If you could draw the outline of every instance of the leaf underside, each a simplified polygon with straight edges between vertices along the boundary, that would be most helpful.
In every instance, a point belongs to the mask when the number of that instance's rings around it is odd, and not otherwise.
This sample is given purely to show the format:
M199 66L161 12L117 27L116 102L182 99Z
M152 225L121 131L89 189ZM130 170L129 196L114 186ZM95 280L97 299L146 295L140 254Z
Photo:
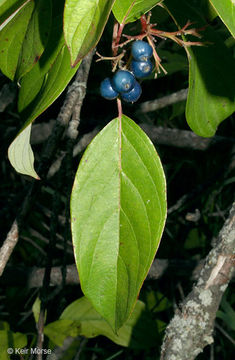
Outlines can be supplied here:
M166 190L165 179L160 160L153 145L143 131L131 120L125 116L120 119L114 119L99 133L89 146L81 161L74 183L71 200L71 215L73 240L76 260L83 292L89 299L97 311L107 320L114 330L119 329L128 318L135 304L139 291L153 260L158 247L164 226L166 215Z

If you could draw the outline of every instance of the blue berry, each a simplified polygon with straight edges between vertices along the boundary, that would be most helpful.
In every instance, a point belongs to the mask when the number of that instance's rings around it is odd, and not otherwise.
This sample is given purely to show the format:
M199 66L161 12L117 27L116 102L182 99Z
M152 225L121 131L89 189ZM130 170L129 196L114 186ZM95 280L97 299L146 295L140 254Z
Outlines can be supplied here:
M100 86L100 90L101 96L109 100L113 100L114 99L118 96L118 92L115 91L112 86L110 78L106 78L101 82Z
M122 93L130 91L133 87L135 83L135 79L132 73L128 71L124 70L118 70L113 77L112 81L112 85L115 91Z
M137 61L133 60L131 63L131 69L136 77L137 78L142 78L146 77L151 74L152 70L153 70L153 66L150 60L144 61Z
M122 99L127 102L132 102L132 103L137 101L141 95L142 91L140 84L136 81L135 82L134 86L129 92L123 93L121 95Z
M141 40L138 40L134 42L132 46L132 55L135 60L140 61L146 61L152 56L153 52L153 50L151 46L146 42Z

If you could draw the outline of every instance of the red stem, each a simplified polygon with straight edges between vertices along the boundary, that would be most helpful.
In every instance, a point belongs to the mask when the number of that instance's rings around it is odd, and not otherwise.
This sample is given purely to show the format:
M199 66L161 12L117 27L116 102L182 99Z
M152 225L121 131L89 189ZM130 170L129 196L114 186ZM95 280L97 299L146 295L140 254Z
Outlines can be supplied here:
M141 29L142 33L146 32L147 28L147 20L145 15L142 15L140 19L141 23Z
M121 119L123 113L122 112L122 104L120 98L117 98L117 102L118 112L118 118Z

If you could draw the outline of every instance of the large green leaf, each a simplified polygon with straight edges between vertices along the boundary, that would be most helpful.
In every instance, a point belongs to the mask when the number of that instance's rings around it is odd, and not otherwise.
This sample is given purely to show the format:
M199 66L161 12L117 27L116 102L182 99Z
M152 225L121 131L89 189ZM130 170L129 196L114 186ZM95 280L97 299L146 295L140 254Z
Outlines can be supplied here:
M189 50L189 90L186 108L186 118L189 125L194 132L200 136L209 137L214 135L217 129L218 125L235 111L235 100L234 83L232 79L235 79L235 62L228 48L223 43L220 38L209 25L202 32L203 37L201 41L209 43L205 46L201 47L191 47ZM179 3L175 0L165 0L164 4L168 7L181 27L189 20L196 22L194 26L201 28L205 22L198 11L194 8L187 1L183 0Z
M112 10L115 17L119 23L126 23L135 21L140 18L143 14L152 9L155 5L161 1L162 0L116 0L115 2Z
M55 60L48 72L44 75L43 82L40 83L41 88L32 102L28 106L28 98L26 97L27 106L24 109L22 104L21 117L26 120L24 125L20 132L10 146L8 152L9 159L13 167L20 173L26 174L34 177L39 178L32 167L33 161L33 156L31 147L29 142L30 138L29 138L32 121L36 118L48 107L52 104L65 88L79 67L79 63L75 68L71 69L70 64L70 56L67 47L64 45Z
M34 109L35 103L32 103L41 89L44 82L45 75L46 75L52 66L55 60L64 44L63 31L63 16L64 0L52 0L52 21L50 35L48 41L47 46L42 56L37 63L21 80L21 84L19 94L18 105L18 109L20 113L26 109L28 110L21 115L24 119L28 117L30 113ZM37 103L40 97L38 97L36 101ZM31 104L30 108L27 107Z
M12 80L14 79L18 64L18 61L21 51L30 18L34 8L34 2L32 1L26 4L11 20L0 32L0 70L8 77Z
M130 315L143 282L148 272L158 247L166 219L166 187L164 174L160 160L154 147L144 132L129 118L122 116L122 118L111 121L95 138L89 146L82 159L77 172L72 192L71 205L72 232L76 263L78 268L82 289L97 311L108 321L112 328L116 330L122 326Z
M27 2L29 1L27 0L1 0L0 3L0 24L1 24L7 19L15 13L21 6Z
M218 14L229 30L233 36L234 38L235 36L235 1L233 0L222 0L224 1L218 0L209 0L212 5L215 9Z
M71 55L71 63L74 67L96 44L101 36L111 10L113 4L115 0L66 0L64 14L64 36Z
M51 1L45 0L38 0L37 2L31 1L21 8L16 14L3 28L0 32L0 51L1 55L0 62L0 67L3 73L12 80L15 78L18 79L24 75L28 71L37 63L43 52L47 43L51 27Z
M145 304L138 300L130 317L124 325L115 333L108 324L94 308L90 302L86 297L82 297L71 304L64 310L59 320L45 326L45 334L55 343L60 346L62 344L66 337L79 335L91 338L101 335L105 336L114 342L122 346L142 349L151 347L156 345L158 334L158 330L156 324L152 319L149 313L145 311Z
M51 29L52 15L52 11L51 0L38 0L35 5L35 8L33 12L27 28L19 60L18 65L16 76L18 79L31 69L38 61L43 53L48 41L49 36Z

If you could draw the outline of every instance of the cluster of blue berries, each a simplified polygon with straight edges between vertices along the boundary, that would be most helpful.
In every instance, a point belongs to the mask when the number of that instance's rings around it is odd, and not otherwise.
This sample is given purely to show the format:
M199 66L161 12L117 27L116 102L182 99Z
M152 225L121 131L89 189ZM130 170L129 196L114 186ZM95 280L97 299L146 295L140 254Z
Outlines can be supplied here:
M114 75L112 79L106 78L101 82L100 89L101 95L108 100L112 100L116 98L119 94L123 100L127 102L136 102L139 98L141 94L142 90L140 85L135 78L140 79L146 77L152 73L153 66L150 60L153 53L153 49L147 42L140 40L133 42L131 51L133 59L130 66L131 71L125 70L118 70Z

